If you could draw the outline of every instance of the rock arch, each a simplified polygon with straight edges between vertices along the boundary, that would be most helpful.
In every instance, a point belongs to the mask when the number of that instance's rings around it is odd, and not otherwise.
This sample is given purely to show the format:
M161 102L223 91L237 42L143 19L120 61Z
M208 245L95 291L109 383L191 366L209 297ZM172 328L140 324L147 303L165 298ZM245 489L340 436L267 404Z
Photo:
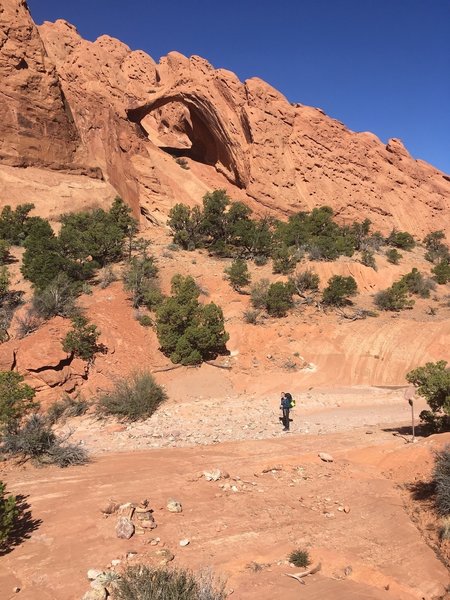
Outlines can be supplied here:
M235 137L241 137L238 131L236 136L236 127L224 120L218 112L211 100L204 96L191 91L176 91L159 94L151 101L137 107L126 109L128 119L142 127L141 122L148 114L170 103L176 102L184 105L189 111L191 119L191 126L185 131L191 142L191 147L182 151L178 150L173 154L188 156L197 161L214 166L236 185L242 188L248 187L249 179L249 169L248 162L243 150L241 140L237 141Z

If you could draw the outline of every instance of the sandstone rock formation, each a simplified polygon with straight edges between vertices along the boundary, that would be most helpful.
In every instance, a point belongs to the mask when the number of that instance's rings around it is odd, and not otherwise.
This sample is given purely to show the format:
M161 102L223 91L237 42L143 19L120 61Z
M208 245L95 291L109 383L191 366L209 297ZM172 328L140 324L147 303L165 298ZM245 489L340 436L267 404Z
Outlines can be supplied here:
M21 166L31 165L69 169L104 177L132 206L136 215L140 212L156 223L164 223L169 209L176 202L198 203L206 190L224 186L234 198L246 201L258 212L285 215L324 204L331 205L342 221L368 216L384 233L394 226L420 235L443 226L450 232L450 178L424 162L414 160L399 140L391 139L386 146L372 133L355 133L317 109L289 103L283 95L256 77L241 83L232 72L214 68L198 55L188 58L174 51L157 63L143 51L133 51L121 42L103 34L93 43L82 39L72 25L62 20L35 27L23 0L5 0L0 11L2 42L0 53L1 104L0 109L0 162ZM172 158L183 156L191 169L182 171Z

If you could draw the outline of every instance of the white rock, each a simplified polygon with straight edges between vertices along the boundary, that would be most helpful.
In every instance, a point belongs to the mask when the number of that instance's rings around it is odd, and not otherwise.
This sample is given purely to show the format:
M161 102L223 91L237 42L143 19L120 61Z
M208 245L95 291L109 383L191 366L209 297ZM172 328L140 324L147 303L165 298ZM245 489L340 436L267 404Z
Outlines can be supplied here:
M215 469L211 471L204 471L203 474L206 480L209 481L219 481L222 475L221 471L219 469Z
M333 457L329 454L324 452L320 452L318 455L318 456L322 461L327 462L332 462L334 461Z
M87 576L90 581L97 579L103 572L103 571L96 569L89 569L87 573Z
M179 545L182 547L184 547L190 544L190 540L188 539L182 539L181 541L180 539Z
M182 507L181 503L176 500L172 499L169 499L166 506L169 512L176 513L181 513L182 511Z

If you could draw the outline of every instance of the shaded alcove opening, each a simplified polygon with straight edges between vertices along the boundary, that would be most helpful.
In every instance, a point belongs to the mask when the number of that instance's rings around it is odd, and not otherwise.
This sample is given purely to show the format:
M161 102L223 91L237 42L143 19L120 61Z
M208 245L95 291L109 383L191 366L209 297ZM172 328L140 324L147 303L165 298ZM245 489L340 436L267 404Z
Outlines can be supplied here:
M203 164L218 167L233 183L240 184L233 165L233 161L225 140L220 139L218 133L223 129L214 114L205 115L197 105L183 99L169 97L158 99L155 103L128 110L127 115L130 121L136 123L146 136L162 150L175 157L186 157Z

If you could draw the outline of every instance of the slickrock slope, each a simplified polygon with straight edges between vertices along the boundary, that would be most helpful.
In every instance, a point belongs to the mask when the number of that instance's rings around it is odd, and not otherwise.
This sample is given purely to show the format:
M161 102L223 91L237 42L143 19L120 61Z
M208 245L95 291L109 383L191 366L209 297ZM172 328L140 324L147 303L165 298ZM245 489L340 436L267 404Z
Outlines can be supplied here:
M0 162L18 166L41 165L53 168L61 168L73 165L80 140L71 115L70 109L65 100L55 68L47 54L40 36L31 18L24 0L7 1L1 3L0 12Z

